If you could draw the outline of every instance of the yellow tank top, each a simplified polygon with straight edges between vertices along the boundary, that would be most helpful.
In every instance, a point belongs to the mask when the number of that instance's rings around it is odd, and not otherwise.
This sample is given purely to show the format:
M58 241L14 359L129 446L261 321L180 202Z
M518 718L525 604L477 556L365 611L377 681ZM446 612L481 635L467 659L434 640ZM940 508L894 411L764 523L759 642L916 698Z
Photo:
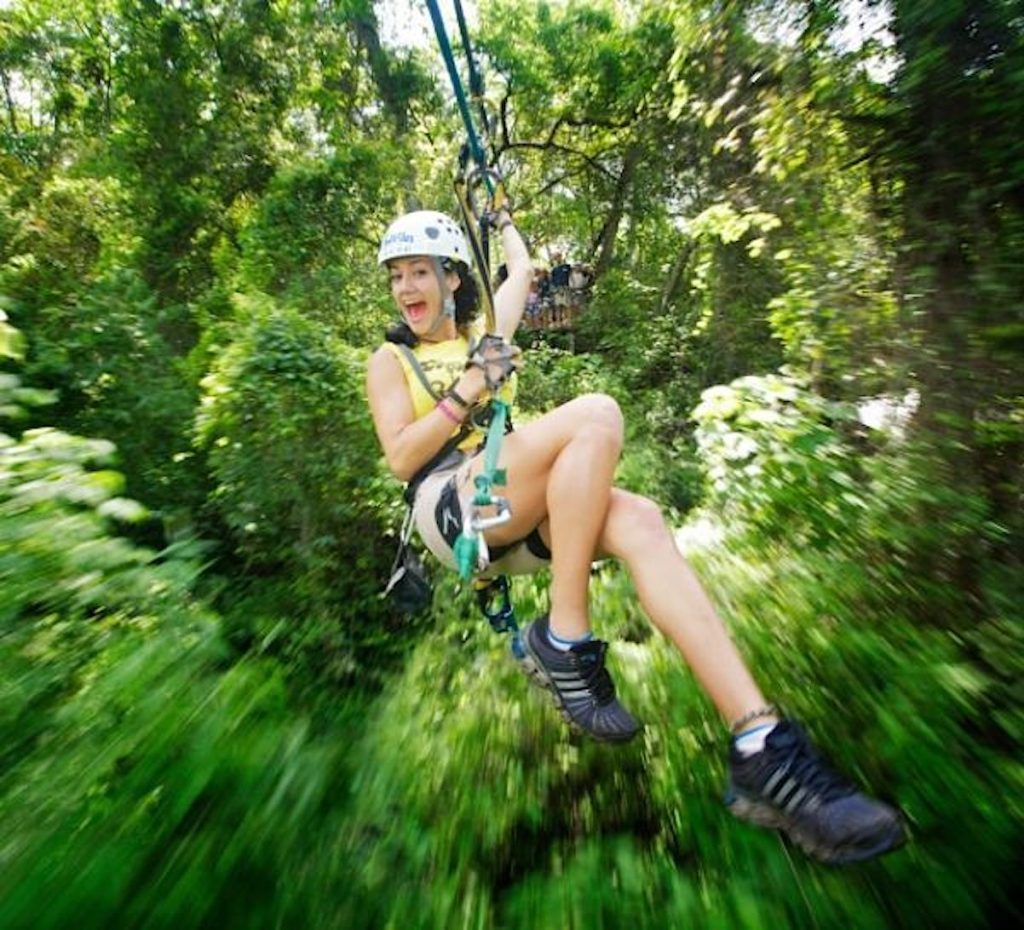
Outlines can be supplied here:
M454 386L464 371L469 349L468 339L461 335L452 340L436 343L422 342L411 350L419 365L424 377L431 387L429 392L400 345L388 341L384 344L394 355L402 367L413 405L414 415L417 420L431 412L437 404L437 399ZM484 430L475 427L458 446L461 451L472 451L485 441L486 435ZM514 373L498 395L511 406L514 401L516 389L516 376ZM477 340L485 333L483 321L474 321L470 328L470 339ZM462 427L455 426L450 435L456 435Z

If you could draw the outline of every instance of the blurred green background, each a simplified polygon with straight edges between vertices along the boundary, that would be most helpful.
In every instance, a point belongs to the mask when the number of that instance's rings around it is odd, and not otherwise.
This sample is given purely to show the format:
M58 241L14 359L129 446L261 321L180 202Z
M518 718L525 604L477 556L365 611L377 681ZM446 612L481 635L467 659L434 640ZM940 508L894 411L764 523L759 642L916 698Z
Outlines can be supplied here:
M571 736L452 577L435 574L434 609L410 620L381 600L401 516L399 486L384 470L363 395L363 365L393 315L375 244L395 213L422 205L455 212L450 180L462 133L421 5L397 0L10 0L0 6L0 928L552 928L981 928L1017 924L1022 849L1021 454L1024 443L1024 15L1008 0L549 2L490 0L469 9L500 161L538 264L561 251L595 269L595 291L572 331L523 331L522 420L585 391L608 391L624 408L630 437L617 480L659 500L766 692L805 724L837 767L905 812L912 837L904 850L855 869L813 864L774 835L735 822L721 806L727 734L683 663L640 613L627 575L608 562L593 572L593 617L626 704L647 723L642 739L620 749ZM545 610L545 577L514 581L520 620Z

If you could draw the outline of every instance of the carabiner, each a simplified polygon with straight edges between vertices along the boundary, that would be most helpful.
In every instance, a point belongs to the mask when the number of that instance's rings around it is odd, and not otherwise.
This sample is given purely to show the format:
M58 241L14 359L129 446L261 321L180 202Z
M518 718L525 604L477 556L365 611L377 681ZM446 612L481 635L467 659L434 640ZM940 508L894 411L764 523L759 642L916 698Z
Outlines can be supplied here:
M487 501L479 503L475 500L472 505L473 513L470 519L470 527L474 532L481 533L486 530L506 523L513 517L508 499L502 496L490 495ZM479 516L479 507L492 506L496 508L496 513L488 517Z
M496 168L476 166L466 173L466 198L473 215L479 218L498 209L505 204L507 197L504 191L502 176ZM478 207L475 191L481 185L486 186L488 193L487 210L481 211Z

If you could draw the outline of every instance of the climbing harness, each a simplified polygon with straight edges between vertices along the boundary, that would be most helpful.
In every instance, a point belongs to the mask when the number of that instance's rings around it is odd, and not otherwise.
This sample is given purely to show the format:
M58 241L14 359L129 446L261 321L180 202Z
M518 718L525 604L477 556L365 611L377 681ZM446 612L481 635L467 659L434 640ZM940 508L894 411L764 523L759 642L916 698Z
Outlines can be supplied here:
M492 395L482 471L473 478L476 490L453 550L460 575L467 580L476 573L485 571L490 561L484 531L512 519L508 498L495 493L495 488L507 485L507 474L498 467L501 445L509 420L510 404L500 397L499 390L513 369L511 349L497 330L489 268L489 229L496 226L496 216L509 205L500 173L488 161L483 141L477 132L437 0L426 0L435 32L468 138L460 154L459 169L454 184L468 240L483 284L486 334L470 351L469 365L481 367ZM490 579L479 579L475 585L480 606L495 631L511 633L513 654L520 660L524 654L505 575ZM460 0L453 0L463 48L467 60L470 91L477 106L485 139L489 137L490 124L484 101L483 79L473 54ZM486 190L487 206L481 210L477 192ZM499 368L498 378L491 375L493 364Z

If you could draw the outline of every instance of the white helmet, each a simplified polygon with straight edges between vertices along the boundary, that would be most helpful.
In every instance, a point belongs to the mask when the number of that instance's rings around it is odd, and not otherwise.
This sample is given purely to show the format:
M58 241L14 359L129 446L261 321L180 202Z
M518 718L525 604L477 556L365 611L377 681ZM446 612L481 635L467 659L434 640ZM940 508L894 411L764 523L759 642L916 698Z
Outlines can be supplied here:
M458 260L472 267L472 259L465 238L457 223L447 215L436 211L422 210L406 214L393 221L382 239L378 253L378 263L382 264L392 259L423 255Z

